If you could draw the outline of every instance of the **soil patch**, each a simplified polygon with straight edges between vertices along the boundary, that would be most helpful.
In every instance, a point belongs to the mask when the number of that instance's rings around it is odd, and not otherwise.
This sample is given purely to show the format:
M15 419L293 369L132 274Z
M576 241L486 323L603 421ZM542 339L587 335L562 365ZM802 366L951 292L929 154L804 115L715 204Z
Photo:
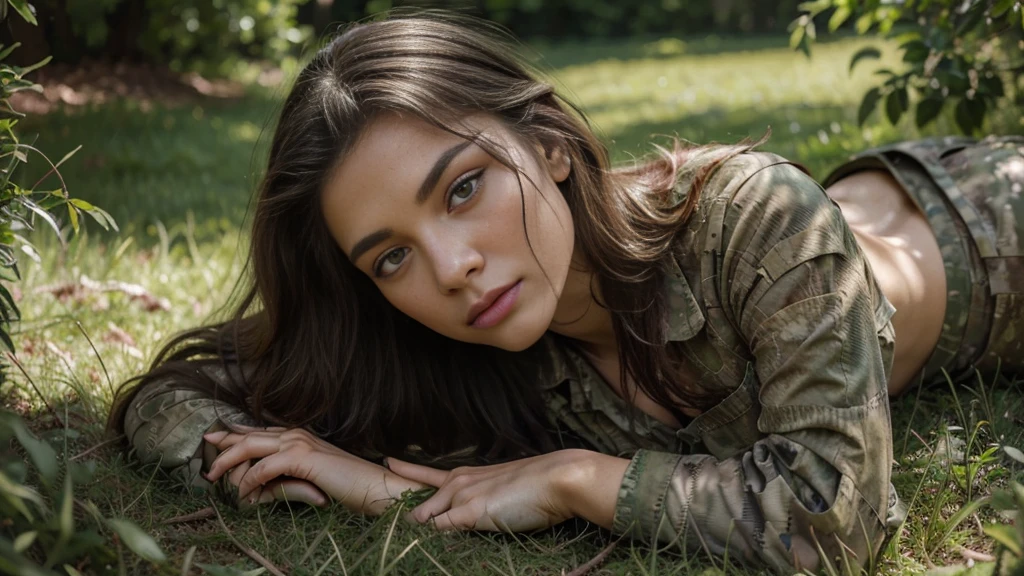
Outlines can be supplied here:
M179 74L168 69L145 64L113 63L98 61L87 61L75 65L59 64L48 65L30 74L29 78L42 86L42 93L25 90L14 95L11 102L14 109L27 114L45 114L59 108L77 108L124 99L134 100L145 108L153 105L176 106L194 103L212 98L223 99L236 99L244 95L245 86L237 81L222 79L209 80L195 73Z

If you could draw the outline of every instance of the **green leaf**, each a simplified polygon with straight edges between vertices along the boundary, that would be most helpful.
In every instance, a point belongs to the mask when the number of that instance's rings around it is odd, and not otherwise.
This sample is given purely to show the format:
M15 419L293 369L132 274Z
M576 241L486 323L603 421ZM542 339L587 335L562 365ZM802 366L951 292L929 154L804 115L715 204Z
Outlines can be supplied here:
M68 208L69 218L73 229L76 234L79 232L79 222L77 210L73 205L69 203Z
M1016 4L1017 0L998 0L992 7L991 15L994 20L1002 17Z
M0 299L2 299L0 306L13 313L16 318L20 313L16 303L14 300L12 295L4 285L0 285Z
M805 26L801 25L797 25L793 30L790 36L789 43L790 48L794 50L798 48L805 38L806 31Z
M19 417L13 416L7 421L18 441L22 446L42 478L48 485L53 485L58 475L58 465L56 452L49 444L36 438ZM0 335L5 332L0 329Z
M862 126L868 117L873 112L881 98L880 89L876 87L868 91L863 98L858 111L858 125Z
M33 530L31 531L26 531L15 538L13 545L15 552L22 553L30 547L38 535L38 531Z
M809 13L809 16L813 17L833 6L833 0L812 0L810 1L800 3L797 7L799 11Z
M903 61L910 63L921 63L925 61L930 54L931 50L922 40L914 40L904 44L902 47L904 51Z
M167 558L154 539L135 524L125 519L107 519L107 525L116 532L123 542L137 555L152 562L164 562Z
M74 498L72 486L72 480L70 475L65 475L64 492L61 501L61 507L59 517L60 540L66 542L74 532L74 527L73 506Z
M1024 452L1012 446L1005 445L1001 447L1005 453L1011 458L1019 463L1024 464Z
M896 125L900 118L907 109L907 93L905 88L900 89L896 89L889 93L886 99L886 114L891 124Z
M78 151L82 149L82 145L79 145L73 149L66 154L54 165L53 170L58 169L62 165L69 159L75 155ZM64 197L63 189L60 189L53 192L55 194L59 194Z
M828 25L829 32L835 32L852 14L851 8L847 5L843 5L835 10L829 20Z
M944 106L945 101L940 98L928 98L919 102L916 109L915 118L916 126L919 128L924 127L938 117Z
M52 56L48 56L34 64L24 67L20 70L20 74L23 75L27 74L46 65L52 60Z
M956 29L955 34L958 37L962 37L977 27L983 22L984 17L988 2L979 0L974 0L974 4L965 12L962 19Z
M866 34L874 23L873 13L869 12L859 17L856 21L855 26L858 34L862 35Z
M10 5L13 8L29 23L33 25L38 25L38 23L27 1L28 0L6 0Z
M879 59L882 55L879 49L872 47L865 47L854 54L851 58L849 66L849 71L852 73L857 63L865 59Z
M90 216L105 230L109 230L113 221L109 214L95 207L91 207L93 208L85 212ZM117 230L116 224L113 229Z
M981 76L979 79L979 92L983 94L991 96L995 98L999 98L1005 95L1003 80L998 74L993 74L989 76Z
M46 222L54 231L58 237L61 237L60 228L53 216L34 202L27 198L21 198L19 201L30 210Z
M0 342L6 350L12 353L16 352L13 342L7 332L4 328L0 327Z
M84 200L73 198L68 200L71 204L80 209L84 211L89 211L94 209L94 206L90 203Z
M40 509L45 510L43 499L36 491L23 485L13 482L7 475L0 471L0 497L6 499L8 503L26 519L31 523L35 521L33 515L28 507L27 503L30 502L36 505Z
M956 122L961 131L966 135L970 135L980 128L983 122L987 106L981 98L969 99L965 97L961 99L955 109L954 116Z
M80 571L68 564L63 564L64 570L68 572L69 576L83 576Z
M949 89L950 95L957 96L965 94L970 85L967 76L962 70L955 68L951 68L946 70L936 70L935 77L939 81L941 85Z
M1024 553L1024 549L1022 549L1022 544L1018 539L1016 532L1013 527L1001 524L990 524L983 527L985 534L992 538L1011 552L1019 557Z
M0 61L6 60L14 50L21 46L21 42L16 42L10 46L5 48L0 54Z

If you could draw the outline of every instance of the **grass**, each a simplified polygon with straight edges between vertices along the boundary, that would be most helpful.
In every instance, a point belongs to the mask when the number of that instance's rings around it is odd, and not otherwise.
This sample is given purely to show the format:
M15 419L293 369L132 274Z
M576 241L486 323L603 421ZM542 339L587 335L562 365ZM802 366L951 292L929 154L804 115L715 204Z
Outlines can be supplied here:
M130 518L156 537L176 568L187 562L257 568L241 548L254 549L275 565L292 574L416 574L426 572L458 574L542 574L569 571L595 557L610 542L608 534L574 525L536 535L442 535L394 522L394 516L366 520L339 510L278 507L245 513L222 508L223 524L215 517L186 522L166 522L209 506L200 496L188 497L153 469L140 469L103 444L102 424L115 384L141 371L167 336L208 319L227 299L240 270L245 244L245 214L268 136L264 131L285 90L252 88L245 99L203 102L172 109L120 102L97 109L57 113L24 121L22 133L37 134L40 147L56 159L80 144L84 148L61 169L74 194L108 210L122 226L119 235L105 235L92 228L62 248L54 240L40 237L41 262L24 261L24 281L17 286L24 320L17 329L18 358L33 382L17 373L0 392L2 404L29 416L35 429L67 439L69 455L92 449L99 466L92 482L78 486L77 497L95 502L105 515ZM652 134L676 134L694 141L733 141L773 130L766 149L800 161L821 178L847 155L879 143L922 135L906 121L893 127L876 115L861 129L855 122L859 98L874 81L868 65L849 76L848 57L868 43L882 44L884 65L897 66L892 45L855 38L819 45L811 61L789 50L782 39L690 40L664 39L544 46L542 66L556 76L559 89L584 108L619 162L649 152ZM885 556L880 568L887 573L917 573L991 554L994 544L980 533L982 522L1006 520L988 508L967 508L1023 472L1001 453L1001 446L1024 447L1023 396L1020 384L986 382L908 395L893 402L895 467L893 480L911 512ZM611 574L747 573L700 555L684 558L670 551L651 551L621 543L596 570ZM138 283L152 296L149 306L121 291L67 289L83 281ZM125 573L178 573L126 555L120 561ZM1022 132L1019 113L1005 109L990 121L1002 131ZM953 133L952 118L944 117L925 134Z

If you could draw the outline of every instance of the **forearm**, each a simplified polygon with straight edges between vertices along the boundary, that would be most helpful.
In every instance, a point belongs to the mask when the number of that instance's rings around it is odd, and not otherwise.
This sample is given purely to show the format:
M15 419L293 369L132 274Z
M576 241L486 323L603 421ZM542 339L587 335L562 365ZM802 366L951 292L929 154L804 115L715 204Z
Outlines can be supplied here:
M564 450L565 462L561 467L560 484L563 500L573 515L608 529L612 529L616 506L622 481L630 460L587 450L574 449Z

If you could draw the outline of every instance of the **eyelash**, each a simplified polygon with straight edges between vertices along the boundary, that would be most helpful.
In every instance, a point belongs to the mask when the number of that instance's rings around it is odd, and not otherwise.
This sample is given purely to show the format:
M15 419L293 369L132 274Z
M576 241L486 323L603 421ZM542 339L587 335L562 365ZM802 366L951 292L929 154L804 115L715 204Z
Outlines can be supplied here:
M475 181L475 184L470 195L462 200L459 207L476 197L480 191L481 185L480 181L484 173L484 169L480 169L473 172L468 173L456 180L449 188L446 192L444 199L449 214L453 209L450 205L454 192L460 189L466 183ZM405 248L396 248L387 251L381 255L379 259L373 264L373 271L376 278L383 279L388 277L395 273L382 274L381 269L386 259L393 253L399 250L408 250Z

